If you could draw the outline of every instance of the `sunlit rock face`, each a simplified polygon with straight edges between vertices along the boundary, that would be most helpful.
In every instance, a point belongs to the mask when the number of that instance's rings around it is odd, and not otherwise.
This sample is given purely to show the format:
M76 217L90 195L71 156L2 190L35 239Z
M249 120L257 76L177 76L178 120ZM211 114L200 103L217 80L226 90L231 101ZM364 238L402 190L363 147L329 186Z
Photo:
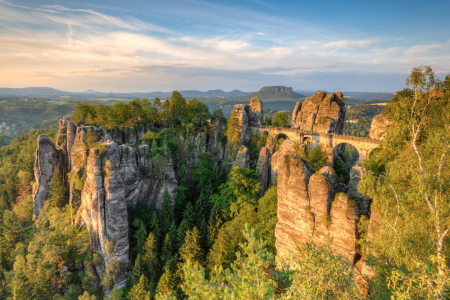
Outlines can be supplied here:
M327 133L342 133L345 120L345 114L346 110L343 95L341 92L329 94L325 92L319 92L308 98L303 103L297 102L292 115L291 126L295 128L299 128L303 130L315 131Z
M381 114L379 114L373 118L371 125L370 133L369 134L370 138L375 139L383 139L383 136L386 131L388 127L388 126L394 124L385 115Z
M277 183L278 201L278 220L275 232L276 238L277 256L295 255L297 245L309 241L319 244L329 240L335 252L345 257L353 263L360 257L359 248L357 244L359 237L357 226L361 213L360 205L365 198L360 194L361 198L356 199L342 192L342 188L337 175L333 168L329 166L324 167L315 173L309 164L296 156L293 142L287 140L281 145L280 150L274 153L271 159L271 172L276 174L274 179ZM358 167L350 172L354 177L350 185L352 189L358 184L360 179L359 174L365 172Z

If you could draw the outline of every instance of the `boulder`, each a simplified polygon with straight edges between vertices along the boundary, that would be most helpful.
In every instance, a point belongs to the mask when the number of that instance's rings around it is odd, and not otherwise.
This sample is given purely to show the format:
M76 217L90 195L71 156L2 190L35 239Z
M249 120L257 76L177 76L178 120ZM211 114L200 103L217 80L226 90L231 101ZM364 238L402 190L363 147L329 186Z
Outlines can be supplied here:
M373 118L371 125L370 133L369 134L370 138L375 139L383 139L383 136L388 126L394 124L387 117L387 116L383 114L379 114Z

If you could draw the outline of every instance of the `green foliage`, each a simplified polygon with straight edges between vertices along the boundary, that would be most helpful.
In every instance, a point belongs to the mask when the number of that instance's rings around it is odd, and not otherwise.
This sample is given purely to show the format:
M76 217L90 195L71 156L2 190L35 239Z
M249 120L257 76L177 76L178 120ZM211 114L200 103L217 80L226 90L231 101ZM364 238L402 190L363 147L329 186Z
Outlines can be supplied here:
M311 166L316 172L328 164L328 159L327 155L325 151L322 151L320 146L315 146L317 147L313 148L309 145L308 144L305 151L304 151L296 145L296 149L297 155L298 156L302 159L310 164Z
M247 243L241 243L243 254L237 253L236 261L232 264L230 269L225 270L221 267L215 268L215 274L209 282L206 278L205 270L191 261L187 262L183 269L184 272L185 282L182 286L183 290L190 299L273 299L277 288L277 282L273 276L267 275L267 267L275 263L274 256L268 252L263 241L256 241L255 232L249 230L248 224L244 233Z
M276 254L276 249L275 245L276 239L275 234L275 228L278 220L277 213L277 186L274 185L266 191L264 195L259 201L257 212L257 219L253 224L252 222L252 226L256 231L258 236L262 238L266 243L267 248L270 253Z
M335 171L338 177L340 182L345 183L347 183L349 180L350 179L349 172L342 161L338 160L335 160L333 164L333 168Z
M289 117L287 114L283 113L280 112L275 115L273 122L273 126L280 127L284 127L288 125L289 121Z
M141 275L138 284L137 284L133 286L128 294L128 299L131 300L151 300L152 296L151 292L150 291L150 287L147 278L143 275Z
M354 275L354 267L347 259L336 254L332 250L329 243L326 243L322 246L318 246L311 241L298 246L296 258L294 262L297 267L292 276L292 285L287 289L287 293L283 297L283 299L357 299L363 299L356 285Z
M373 118L377 115L383 113L385 107L381 105L355 104L357 105L351 105L346 111L346 120L357 120L358 123L353 123L345 122L343 130L343 134L348 135L360 137L367 137L369 134Z
M235 109L232 109L232 111L228 119L226 131L227 143L232 151L235 152L237 149L241 141L240 131L240 125L237 113Z
M181 124L181 122L183 118L186 113L186 101L184 97L177 91L173 91L170 101L170 105L169 112L170 120L176 124Z
M361 161L360 164L363 167L369 170L378 175L385 172L385 165L377 159L377 156L380 150L381 149L375 149L369 154L368 158Z
M62 176L59 171L60 170L56 170L53 175L51 185L49 189L50 198L51 204L61 209L62 208L67 204L68 204L69 197L69 193L68 189L65 184Z

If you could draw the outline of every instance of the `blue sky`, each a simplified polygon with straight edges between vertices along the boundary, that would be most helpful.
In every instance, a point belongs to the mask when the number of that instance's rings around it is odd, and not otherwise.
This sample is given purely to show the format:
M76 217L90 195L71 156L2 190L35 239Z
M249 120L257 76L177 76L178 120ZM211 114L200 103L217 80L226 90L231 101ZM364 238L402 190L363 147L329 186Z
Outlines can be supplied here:
M191 89L207 90L212 89L254 91L265 85L286 85L298 90L307 89L318 89L330 91L394 91L402 89L409 70L421 64L431 65L438 75L450 74L450 1L268 1L262 0L240 1L146 1L142 0L116 1L72 1L0 0L0 87L47 86L70 91L93 89L104 92L163 91Z

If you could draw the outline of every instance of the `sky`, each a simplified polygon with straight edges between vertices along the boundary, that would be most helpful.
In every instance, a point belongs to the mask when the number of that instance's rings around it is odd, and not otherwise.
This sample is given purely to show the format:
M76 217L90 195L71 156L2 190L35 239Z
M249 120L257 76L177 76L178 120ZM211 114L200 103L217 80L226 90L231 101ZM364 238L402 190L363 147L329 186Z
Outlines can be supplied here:
M420 65L430 65L440 77L450 74L450 1L381 0L375 1L309 1L223 0L219 1L173 0L156 1L146 0L57 0L0 0L0 87L53 87L61 90L79 92L91 89L102 92L144 92L198 89L204 91L213 89L255 91L266 85L284 85L299 90L393 92L404 88L406 78L411 69Z

